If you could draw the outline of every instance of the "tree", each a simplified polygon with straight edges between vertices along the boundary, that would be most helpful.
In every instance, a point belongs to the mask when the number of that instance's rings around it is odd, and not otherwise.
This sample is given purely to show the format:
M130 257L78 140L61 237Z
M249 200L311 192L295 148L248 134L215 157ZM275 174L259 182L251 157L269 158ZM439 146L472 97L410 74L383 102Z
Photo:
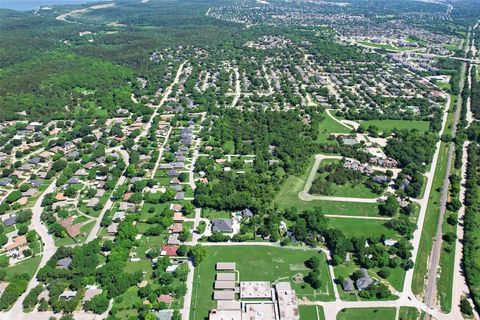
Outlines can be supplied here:
M386 278L390 275L390 270L389 270L385 268L381 269L376 273L380 276L380 277L385 279Z
M389 195L384 203L380 204L379 208L380 210L380 214L387 216L394 216L398 213L399 209L399 205L394 195Z
M101 294L94 297L89 301L86 304L86 309L93 312L97 314L101 314L105 312L108 308L109 304L109 300L106 295L107 294Z
M468 300L464 297L462 297L460 303L460 311L464 314L468 316L473 316L473 310Z
M207 249L199 245L194 246L196 247L191 247L188 255L190 259L191 259L194 266L197 266L206 258L207 254Z
M320 279L320 272L318 269L314 269L313 271L312 269L304 279L305 282L309 283L312 288L317 289L321 287L322 285L322 283Z
M321 258L317 255L310 257L309 259L305 261L305 264L308 268L313 269L318 269L321 264Z
M188 252L188 247L185 245L180 245L177 250L177 255L180 256L186 256Z

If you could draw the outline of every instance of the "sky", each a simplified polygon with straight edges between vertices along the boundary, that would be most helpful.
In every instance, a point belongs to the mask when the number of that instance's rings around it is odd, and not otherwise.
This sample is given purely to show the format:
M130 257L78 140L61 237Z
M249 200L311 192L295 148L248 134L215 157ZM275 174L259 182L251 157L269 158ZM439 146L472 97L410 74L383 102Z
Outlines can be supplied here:
M44 6L58 4L81 4L89 2L97 1L99 0L0 0L0 8L4 8L18 10L20 11L35 10L40 8L40 6Z

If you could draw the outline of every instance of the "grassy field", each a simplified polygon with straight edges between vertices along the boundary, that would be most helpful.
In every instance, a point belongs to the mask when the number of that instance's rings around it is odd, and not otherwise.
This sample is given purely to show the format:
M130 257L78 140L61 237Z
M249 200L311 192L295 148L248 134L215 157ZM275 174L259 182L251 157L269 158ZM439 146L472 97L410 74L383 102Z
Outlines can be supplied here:
M307 298L311 300L322 300L331 301L333 298L333 285L328 272L328 267L326 262L322 264L320 269L322 285L320 289L314 290L308 285L303 286L303 283L295 283L291 280L293 275L300 273L306 274L309 272L304 265L304 261L316 254L320 254L325 262L325 256L313 250L288 249L284 248L261 246L213 246L206 247L208 252L206 260L204 261L195 269L194 278L191 310L193 310L190 317L191 320L202 320L208 317L209 310L215 307L216 305L212 298L215 275L215 264L218 262L236 262L236 268L239 273L240 281L290 281L299 298Z
M439 263L440 275L437 281L437 291L440 302L441 309L447 313L451 311L452 304L453 277L455 257L455 245L450 245L443 240ZM447 223L447 217L451 215L458 215L458 213L447 210L444 216L444 220L442 226L442 232L443 234L451 232L456 233L457 226ZM455 169L452 164L451 174L461 175L461 169ZM452 250L447 251L447 247Z
M325 118L319 125L319 131L318 136L316 141L320 143L327 144L337 144L336 140L327 140L331 133L342 133L346 134L351 133L351 130L339 123L333 119L325 112L323 114ZM330 111L333 112L335 111Z
M344 309L337 314L337 320L394 320L396 312L394 308L351 308L349 309Z
M400 309L399 318L402 320L417 320L420 314L418 310L416 308L412 307L400 307Z
M358 203L348 202L326 201L319 200L307 201L303 201L298 197L298 193L303 190L308 175L314 162L314 157L312 157L310 164L303 174L299 176L289 176L282 186L274 201L280 208L284 208L295 207L301 210L320 207L323 213L328 214L333 214L359 216L379 216L379 211L377 203Z
M301 305L300 307L299 305L300 316L300 320L325 320L324 311L323 313L323 308L320 306Z
M351 218L339 218L329 217L329 222L330 226L343 231L349 237L354 237L363 236L365 237L376 236L384 234L389 238L397 239L401 237L394 231L384 226L386 221L382 220L353 219Z
M412 290L414 294L418 295L423 291L425 283L425 278L428 266L427 265L429 255L430 255L433 243L433 238L436 232L436 228L439 216L439 209L441 193L441 189L446 172L448 155L448 146L443 142L441 146L435 174L429 200L420 243L416 261L412 284Z
M429 121L417 121L411 120L413 121L403 120L370 120L366 121L358 121L366 127L373 125L379 128L380 131L388 132L395 128L400 129L416 129L421 132L425 132L429 131Z

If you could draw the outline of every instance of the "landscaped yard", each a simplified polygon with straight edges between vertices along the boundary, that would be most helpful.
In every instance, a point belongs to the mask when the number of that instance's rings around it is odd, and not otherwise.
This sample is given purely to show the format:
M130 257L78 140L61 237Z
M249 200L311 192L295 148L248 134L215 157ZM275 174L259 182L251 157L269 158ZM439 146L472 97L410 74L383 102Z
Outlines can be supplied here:
M356 265L353 261L350 261L334 267L335 278L338 279L342 278L343 279L350 277L354 272L360 269L360 266ZM396 290L401 291L403 287L405 272L402 268L398 267L393 269L389 267L390 275L385 280L393 286ZM345 292L342 287L342 285L338 282L337 287L341 299L347 301L358 301L365 300L358 296L358 291L354 292ZM374 269L369 269L369 274L373 277L380 280L381 278L376 273L380 268L376 268ZM392 295L391 297L387 298L388 300L396 298Z
M351 308L349 309L344 309L337 314L337 320L395 320L395 313L396 313L394 308Z
M26 259L12 266L5 268L1 268L6 271L6 279L7 281L12 279L17 276L23 274L28 274L29 278L33 277L37 269L41 259L40 255L35 257Z
M276 247L260 246L211 246L207 248L207 258L195 269L191 310L192 311L190 319L195 320L202 320L208 317L209 310L215 308L216 304L212 299L213 289L213 285L215 278L215 264L218 262L236 262L236 268L239 272L240 281L268 281L272 282L279 281L290 281L299 298L305 297L311 300L333 300L333 289L326 262L321 265L320 269L322 285L320 289L314 290L307 284L293 282L292 277L296 274L301 273L305 275L310 271L304 266L304 261L314 255L319 254L325 262L325 255L314 250L290 249Z

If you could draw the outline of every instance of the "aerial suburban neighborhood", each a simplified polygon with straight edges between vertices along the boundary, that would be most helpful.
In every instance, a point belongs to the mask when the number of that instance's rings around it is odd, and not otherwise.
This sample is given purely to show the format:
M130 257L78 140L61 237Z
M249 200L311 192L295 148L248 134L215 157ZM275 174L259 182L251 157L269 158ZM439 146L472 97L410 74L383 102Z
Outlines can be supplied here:
M72 320L423 320L480 319L480 52L480 2L476 0L341 0L158 0L56 1L0 1L0 258L0 319Z

